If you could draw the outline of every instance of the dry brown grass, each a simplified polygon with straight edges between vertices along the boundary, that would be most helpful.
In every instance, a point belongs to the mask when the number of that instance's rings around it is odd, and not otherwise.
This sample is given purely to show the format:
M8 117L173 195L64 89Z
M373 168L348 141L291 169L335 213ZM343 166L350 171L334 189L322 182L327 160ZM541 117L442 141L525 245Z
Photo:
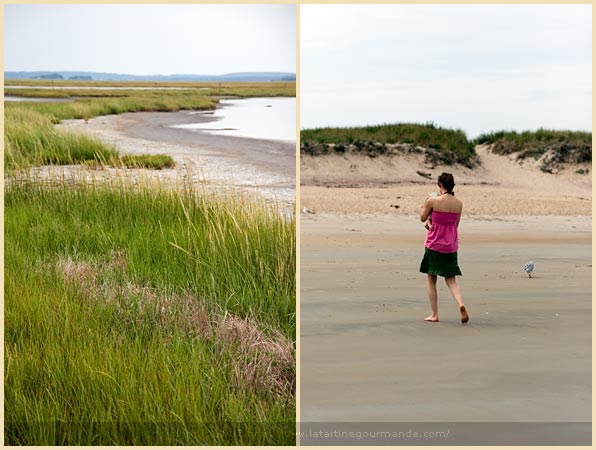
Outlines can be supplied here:
M174 328L188 338L211 343L216 351L233 355L235 386L240 389L248 388L258 390L265 390L282 395L289 393L295 396L295 364L294 343L277 330L263 331L263 327L250 317L241 318L222 311L210 311L205 299L200 299L188 292L182 294L160 290L127 281L125 254L121 251L113 251L107 259L98 261L74 259L70 256L57 261L54 267L68 285L72 286L86 299L115 307L122 315L123 320L139 323L148 320L165 331L173 331Z
M240 385L248 385L256 389L267 388L276 392L290 392L295 395L295 360L293 350L293 343L278 332L274 332L272 336L265 335L254 320L247 318L242 319L234 316L225 316L218 321L217 335L220 340L228 345L235 345L239 350L239 363L235 367L236 382Z

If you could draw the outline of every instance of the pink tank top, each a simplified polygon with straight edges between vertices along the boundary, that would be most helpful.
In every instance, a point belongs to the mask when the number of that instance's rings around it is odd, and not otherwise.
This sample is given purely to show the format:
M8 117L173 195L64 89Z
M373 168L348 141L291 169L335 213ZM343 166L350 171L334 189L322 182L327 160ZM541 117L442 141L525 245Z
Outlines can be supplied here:
M433 210L430 215L430 219L432 220L432 229L427 232L427 236L425 244L426 248L442 253L455 253L458 249L458 238L457 223L460 213L445 212Z

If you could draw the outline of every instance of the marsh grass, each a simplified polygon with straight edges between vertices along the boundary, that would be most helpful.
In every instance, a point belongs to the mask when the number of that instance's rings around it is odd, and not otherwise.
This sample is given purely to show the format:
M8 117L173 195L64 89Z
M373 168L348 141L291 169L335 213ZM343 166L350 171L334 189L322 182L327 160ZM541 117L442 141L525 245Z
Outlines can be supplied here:
M76 85L70 85L68 89L62 89L58 86L52 89L43 89L33 86L29 89L5 87L5 95L25 97L58 98L99 98L103 97L112 98L136 97L145 99L158 96L175 98L179 101L187 97L225 97L229 96L236 97L295 97L296 91L294 82L279 83L231 83L213 84L194 86L190 85L148 86L137 86L151 88L146 90L130 89L122 89L128 86L105 86L101 89L76 89ZM118 89L109 90L109 87L118 87ZM127 87L137 87L136 83ZM163 89L173 87L177 90Z
M47 86L55 83L29 81L24 85L30 85L32 89L6 89L5 94L29 97L63 98L74 97L72 102L12 102L5 105L5 165L9 169L34 165L55 164L59 165L83 163L92 166L112 163L119 165L153 168L172 168L173 160L167 157L119 155L115 149L93 138L53 129L52 124L71 119L87 120L98 116L143 111L155 111L170 112L182 110L205 110L214 109L218 101L217 95L243 97L276 96L295 96L295 83L222 83L221 88L218 83L144 83L156 89L141 91L135 90L51 89L36 89L36 86ZM59 84L65 86L136 86L140 83L108 83L66 82ZM185 87L181 90L170 90L158 89L164 86Z
M141 156L121 156L115 148L85 135L55 129L53 125L67 119L88 119L96 116L137 111L175 111L181 108L208 109L214 108L216 100L202 96L166 95L151 94L143 97L93 98L81 99L67 103L14 103L5 105L5 132L4 136L5 148L4 161L7 168L23 167L49 164L62 165L82 163L93 164L107 164L111 163L154 168L163 168L172 167L174 163L172 158L164 155L158 156L145 155Z
M102 183L48 183L17 171L5 185L5 442L10 445L109 445L294 444L295 418L294 380L295 374L295 221L257 198L242 196L234 191L214 193L188 186L176 189L149 181L133 189L129 185Z
M7 79L4 86L16 95L26 90L13 88L9 86L30 86L32 90L37 86L48 86L53 87L52 91L56 91L61 87L102 87L95 92L107 92L102 88L116 87L120 88L133 87L157 88L172 87L194 90L200 89L205 93L212 95L235 95L234 92L242 96L295 96L296 83L292 81L260 82L160 82L134 81L125 82L111 81L88 81L66 80L37 80L25 79L21 80ZM90 89L82 89L78 92L82 93ZM47 89L39 89L39 91L50 91Z
M4 159L6 168L25 167L32 165L46 165L51 164L62 165L88 161L107 161L118 158L119 154L116 149L101 142L84 135L65 132L55 129L49 116L25 107L17 107L5 106L5 117L4 140L5 144Z
M91 167L172 167L173 159L162 155L121 155L113 148L89 137L56 129L53 125L67 119L88 119L99 115L138 111L169 111L213 108L218 100L197 91L152 91L84 92L88 95L67 103L13 103L5 105L5 243L5 340L5 443L12 445L164 445L295 444L295 219L256 197L240 194L231 188L217 191L188 186L183 179L173 185L160 184L154 178L114 181L93 176L94 171L70 177L32 175L31 166L82 163Z
M199 110L214 109L217 103L216 99L194 92L188 94L184 91L168 92L160 91L151 91L143 92L133 91L131 95L108 97L105 94L98 98L91 97L87 98L77 98L74 102L59 103L13 102L8 106L12 108L26 108L50 116L55 124L62 120L73 119L87 119L98 116L112 114L118 114L126 112L151 111L158 111L169 112L184 109L195 109Z

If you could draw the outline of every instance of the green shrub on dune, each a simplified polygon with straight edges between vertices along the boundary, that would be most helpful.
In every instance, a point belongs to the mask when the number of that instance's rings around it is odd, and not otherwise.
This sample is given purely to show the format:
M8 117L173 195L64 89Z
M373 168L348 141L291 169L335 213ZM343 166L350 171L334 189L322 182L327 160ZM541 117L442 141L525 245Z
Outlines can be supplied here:
M556 149L568 153L569 158L576 157L574 162L591 162L592 132L560 130L539 129L535 131L525 131L521 132L511 131L499 131L481 134L475 141L476 145L485 144L491 145L494 152L500 154L508 154L520 152L519 158L534 157L539 156L551 149Z

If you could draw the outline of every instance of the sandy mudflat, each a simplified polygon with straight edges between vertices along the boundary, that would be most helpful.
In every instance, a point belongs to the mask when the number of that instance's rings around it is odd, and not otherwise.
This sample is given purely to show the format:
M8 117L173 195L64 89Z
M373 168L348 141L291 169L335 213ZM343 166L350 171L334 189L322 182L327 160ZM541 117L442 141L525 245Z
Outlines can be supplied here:
M143 112L104 116L91 119L86 123L82 120L74 120L64 121L59 127L70 130L87 133L115 146L122 154L167 154L173 157L177 165L175 169L156 171L140 171L132 170L124 171L124 177L150 176L162 179L175 179L181 176L188 177L197 182L232 185L238 188L259 193L272 200L279 201L290 207L295 202L295 145L287 142L214 135L192 130L176 128L172 126L213 120L208 112L192 111L178 112ZM123 171L108 170L106 176L121 176ZM93 176L102 177L95 170Z
M426 232L418 218L410 215L301 215L301 421L306 422L352 421L413 422L440 422L591 421L591 216L554 216L464 217L460 229L460 265L464 275L459 281L471 318L470 325L461 326L455 303L441 279L439 285L439 324L429 324L422 320L430 312L425 287L425 275L418 272ZM536 264L535 278L530 279L520 268L531 258Z

